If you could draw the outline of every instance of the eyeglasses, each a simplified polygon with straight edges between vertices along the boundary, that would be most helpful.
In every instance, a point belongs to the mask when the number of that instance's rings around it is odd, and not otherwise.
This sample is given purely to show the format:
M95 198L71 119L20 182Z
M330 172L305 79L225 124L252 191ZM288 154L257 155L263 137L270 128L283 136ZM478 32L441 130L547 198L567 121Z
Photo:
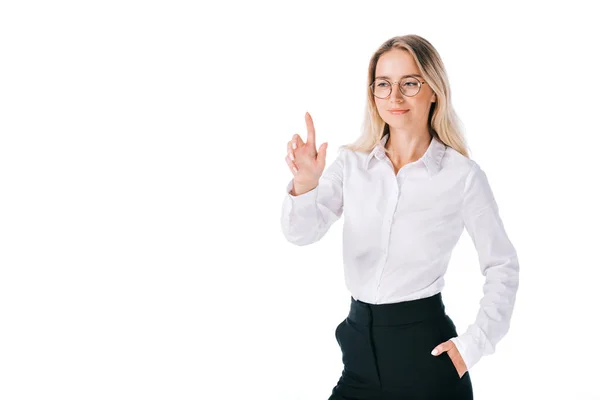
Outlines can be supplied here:
M426 81L421 81L415 77L406 77L397 82L392 83L386 79L377 78L371 85L369 85L374 96L378 98L383 99L387 98L392 92L392 84L399 83L400 90L404 95L409 97L416 96L419 92L422 84L426 84Z

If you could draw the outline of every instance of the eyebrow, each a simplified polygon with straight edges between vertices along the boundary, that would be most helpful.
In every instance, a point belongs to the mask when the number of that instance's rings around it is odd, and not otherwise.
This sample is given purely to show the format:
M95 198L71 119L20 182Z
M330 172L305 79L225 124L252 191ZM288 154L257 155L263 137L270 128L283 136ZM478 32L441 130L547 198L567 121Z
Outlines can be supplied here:
M410 75L405 75L399 78L402 79L406 77L423 77L419 74L408 74ZM391 79L390 77L386 76L378 76L374 78L377 79Z

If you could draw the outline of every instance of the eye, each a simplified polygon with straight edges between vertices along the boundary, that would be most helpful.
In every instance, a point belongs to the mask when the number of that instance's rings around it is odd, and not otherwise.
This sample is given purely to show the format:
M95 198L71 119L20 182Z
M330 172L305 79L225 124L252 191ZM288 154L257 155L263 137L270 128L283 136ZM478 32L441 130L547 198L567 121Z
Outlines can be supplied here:
M380 87L387 87L390 85L386 82L380 82L375 86Z

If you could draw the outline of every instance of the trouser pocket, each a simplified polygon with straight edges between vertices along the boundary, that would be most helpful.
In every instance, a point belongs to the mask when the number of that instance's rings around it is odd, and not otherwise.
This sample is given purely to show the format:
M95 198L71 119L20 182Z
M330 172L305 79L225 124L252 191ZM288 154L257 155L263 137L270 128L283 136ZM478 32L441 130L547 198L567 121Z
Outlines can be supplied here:
M444 316L438 319L437 323L440 340L440 344L449 340L449 339L457 336L456 328L452 320L448 315L444 315ZM447 351L437 356L442 358L448 369L452 378L457 379L461 379L460 375Z

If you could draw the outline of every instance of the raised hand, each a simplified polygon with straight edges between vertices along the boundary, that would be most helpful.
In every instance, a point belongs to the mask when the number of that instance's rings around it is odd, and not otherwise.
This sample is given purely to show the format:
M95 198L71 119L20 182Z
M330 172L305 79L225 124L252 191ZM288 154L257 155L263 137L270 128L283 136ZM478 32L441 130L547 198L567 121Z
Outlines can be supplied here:
M316 147L315 130L312 118L307 111L305 117L307 128L307 139L305 143L298 134L294 134L292 138L288 143L286 161L290 169L294 176L294 187L292 193L298 195L310 190L317 186L326 164L326 156L327 142L321 144L317 152Z

